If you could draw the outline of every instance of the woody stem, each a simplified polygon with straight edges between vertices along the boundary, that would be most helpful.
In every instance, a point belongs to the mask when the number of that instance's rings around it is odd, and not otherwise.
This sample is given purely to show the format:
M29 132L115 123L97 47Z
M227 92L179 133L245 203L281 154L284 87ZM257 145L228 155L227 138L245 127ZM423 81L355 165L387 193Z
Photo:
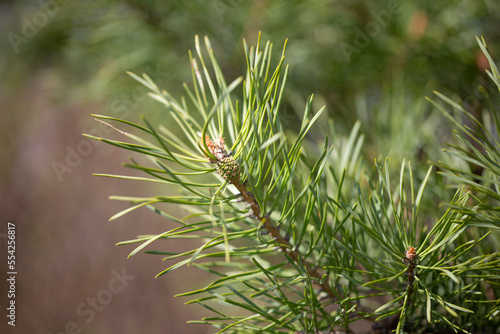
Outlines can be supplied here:
M282 251L286 253L296 262L298 262L300 255L298 251L293 248L289 241L282 237L275 225L270 218L263 215L260 207L254 197L250 194L245 186L239 183L238 184L234 184L241 194L245 202L249 204L255 219L262 223L264 227L276 241ZM304 261L303 264L309 275L311 277L317 280L316 284L320 286L328 295L331 299L336 300L336 296L329 284L327 279L321 282L323 276L309 261Z

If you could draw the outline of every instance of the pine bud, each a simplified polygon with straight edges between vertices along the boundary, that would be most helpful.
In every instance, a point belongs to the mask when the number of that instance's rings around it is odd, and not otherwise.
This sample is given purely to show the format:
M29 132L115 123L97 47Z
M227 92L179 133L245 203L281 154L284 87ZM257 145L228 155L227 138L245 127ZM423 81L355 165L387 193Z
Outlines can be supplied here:
M231 183L235 184L239 183L240 177L240 168L238 162L232 157L228 156L218 161L216 165L216 169L217 173L223 177L223 178Z
M213 157L208 157L206 153L205 155L209 160L209 161L216 164L216 172L220 175L226 180L234 184L239 184L240 180L240 167L238 163L232 156L232 150L228 154L226 150L224 139L220 136L213 140L212 141L208 135L205 138L205 142L208 149L212 156Z

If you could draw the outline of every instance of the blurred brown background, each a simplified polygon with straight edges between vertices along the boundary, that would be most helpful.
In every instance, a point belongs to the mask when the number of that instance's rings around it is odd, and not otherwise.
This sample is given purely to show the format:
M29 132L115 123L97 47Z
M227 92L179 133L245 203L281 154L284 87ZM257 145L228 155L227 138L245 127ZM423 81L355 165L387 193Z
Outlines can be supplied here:
M6 228L8 220L16 223L16 301L17 315L15 328L7 327L4 314L0 326L2 333L206 333L205 329L186 324L187 320L200 318L196 307L184 306L182 299L173 299L174 294L188 289L191 279L189 269L154 280L155 275L166 266L159 257L140 254L127 260L131 247L115 247L115 243L133 238L138 234L157 233L166 230L168 223L147 210L139 210L113 222L108 222L109 217L127 206L107 199L112 194L132 195L140 193L146 194L150 191L141 184L91 176L93 172L126 173L120 163L127 160L126 153L103 144L94 145L80 135L96 126L89 114L104 107L87 104L63 106L55 101L64 83L53 83L49 71L41 71L31 77L23 88L4 98L1 129L2 133L1 229L2 310L7 303L6 278ZM86 154L78 158L74 155L68 160L73 167L69 167L66 159L71 151ZM66 166L59 175L53 168L54 161ZM176 247L175 241L167 246Z
M204 284L200 272L186 268L154 280L155 275L169 265L156 256L140 254L126 259L133 246L115 247L116 243L143 234L163 232L175 225L145 209L137 210L115 221L107 222L111 216L127 207L126 203L109 201L109 195L147 196L164 194L175 190L134 182L95 177L92 173L134 174L121 166L129 154L116 148L88 141L81 133L99 134L105 129L91 117L92 112L137 121L142 113L152 122L165 124L167 117L162 106L146 97L145 89L125 74L127 70L139 74L146 72L163 88L178 96L182 93L181 83L191 81L187 49L194 49L194 34L208 35L229 82L245 69L242 38L255 45L258 31L262 31L264 44L269 39L275 44L275 56L279 56L283 42L288 38L287 62L291 65L283 111L292 115L286 119L292 127L295 113L303 110L305 97L311 94L334 111L336 124L347 133L357 118L363 120L363 131L369 136L367 152L391 152L396 141L408 158L418 162L423 148L397 139L402 126L384 127L388 116L380 116L381 122L373 122L372 105L385 105L382 89L400 88L403 82L412 82L409 91L418 86L418 93L408 97L408 105L420 104L429 90L471 92L478 83L477 46L474 35L483 35L493 48L500 41L500 11L498 1L421 1L417 3L377 0L369 2L345 0L291 1L216 1L70 0L4 1L0 2L0 267L1 333L212 333L214 329L197 325L187 325L185 321L199 319L206 313L200 307L184 304L185 300L172 296ZM10 220L16 223L16 328L7 325L5 306L7 302L7 224ZM365 30L378 22L374 15L397 4L398 14L388 15L363 46L357 45L360 30ZM158 244L154 249L168 250L187 246L170 242ZM340 45L358 46L357 52L347 56Z

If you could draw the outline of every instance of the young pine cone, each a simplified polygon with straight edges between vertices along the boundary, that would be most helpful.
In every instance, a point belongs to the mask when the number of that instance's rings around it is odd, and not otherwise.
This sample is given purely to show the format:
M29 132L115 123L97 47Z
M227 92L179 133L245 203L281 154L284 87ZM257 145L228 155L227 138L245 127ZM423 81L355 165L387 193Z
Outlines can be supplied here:
M205 139L208 148L210 152L216 159L209 159L209 161L216 164L216 172L220 175L226 180L234 184L238 184L240 180L240 167L238 163L231 155L226 152L225 145L223 138L219 137L212 141L207 135Z
M226 180L234 184L238 184L240 180L240 170L238 162L231 156L227 156L221 160L218 160L216 164L216 172L220 175Z

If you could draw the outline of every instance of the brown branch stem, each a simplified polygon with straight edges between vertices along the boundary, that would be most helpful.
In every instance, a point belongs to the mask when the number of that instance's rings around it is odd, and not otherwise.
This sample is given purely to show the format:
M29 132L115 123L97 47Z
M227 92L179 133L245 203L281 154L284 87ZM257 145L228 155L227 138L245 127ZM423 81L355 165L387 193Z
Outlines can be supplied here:
M281 236L278 229L269 217L262 214L261 209L259 205L251 193L248 191L246 186L240 183L236 184L233 183L239 191L245 202L249 204L250 208L255 219L262 223L264 227L268 232L276 241L282 251L286 253L296 262L299 262L300 253L292 247L288 240ZM323 276L309 261L303 261L304 266L310 277L317 279L316 284L320 286L328 295L331 299L335 300L337 299L327 280L321 281Z
M416 262L417 258L412 246L408 252L407 250L407 256L403 259L403 263L408 266L408 274L407 272L408 280L406 281L408 301L411 296L414 290L414 286ZM387 333L391 332L397 328L398 323L401 316L401 311L391 316L373 324L372 329L368 334L378 334ZM408 304L412 302L409 300Z

